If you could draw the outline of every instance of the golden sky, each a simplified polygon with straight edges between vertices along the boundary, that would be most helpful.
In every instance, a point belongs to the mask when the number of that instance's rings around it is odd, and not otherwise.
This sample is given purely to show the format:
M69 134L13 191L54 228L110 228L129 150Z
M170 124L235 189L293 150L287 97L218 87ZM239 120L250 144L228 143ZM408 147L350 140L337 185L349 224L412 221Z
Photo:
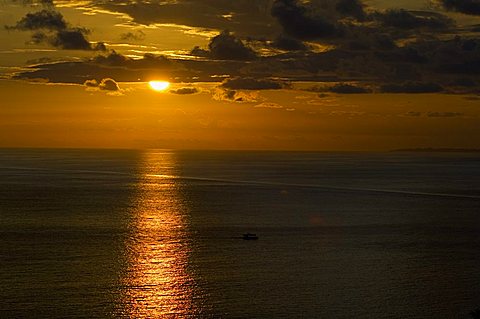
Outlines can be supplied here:
M1 1L0 7L0 61L0 147L78 147L115 148L228 149L303 150L386 150L402 148L480 148L480 3L474 1L471 7L462 6L462 1L396 1L394 7L391 1L327 0L298 1L294 0L205 0L181 1ZM160 91L153 90L150 81L170 82Z

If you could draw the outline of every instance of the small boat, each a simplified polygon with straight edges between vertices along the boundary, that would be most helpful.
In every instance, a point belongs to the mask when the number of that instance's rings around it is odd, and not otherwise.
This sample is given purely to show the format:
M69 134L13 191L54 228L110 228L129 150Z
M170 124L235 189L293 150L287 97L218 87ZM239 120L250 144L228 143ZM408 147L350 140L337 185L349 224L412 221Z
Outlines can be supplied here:
M251 233L246 233L242 235L242 238L245 240L257 240L258 238L259 237L255 234Z

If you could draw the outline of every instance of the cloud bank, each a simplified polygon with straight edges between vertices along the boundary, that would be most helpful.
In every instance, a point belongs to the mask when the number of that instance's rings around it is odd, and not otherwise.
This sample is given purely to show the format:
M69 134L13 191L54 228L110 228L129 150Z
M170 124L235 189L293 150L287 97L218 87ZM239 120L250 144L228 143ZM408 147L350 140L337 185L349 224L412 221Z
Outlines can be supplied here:
M155 74L174 82L218 82L226 98L231 99L232 91L286 88L286 84L303 81L337 83L337 85L324 85L325 91L342 94L377 92L392 93L431 93L436 92L477 93L480 80L480 40L471 27L457 26L448 11L394 9L380 10L370 6L360 0L305 1L297 0L245 0L233 1L221 0L123 1L89 1L91 7L129 15L134 25L131 30L120 35L119 40L141 42L145 34L141 31L141 24L173 23L219 31L205 47L195 47L188 53L192 58L169 58L156 54L146 54L140 58L132 58L114 51L76 62L45 63L15 75L16 78L31 79L42 78L54 82L83 84L88 79L114 78L118 81L147 81ZM49 7L34 13L28 13L9 29L32 32L32 42L48 44L60 49L107 50L103 43L93 44L88 41L89 31L85 28L71 26L60 13ZM435 0L448 10L474 15L478 1ZM194 94L180 89L175 94Z

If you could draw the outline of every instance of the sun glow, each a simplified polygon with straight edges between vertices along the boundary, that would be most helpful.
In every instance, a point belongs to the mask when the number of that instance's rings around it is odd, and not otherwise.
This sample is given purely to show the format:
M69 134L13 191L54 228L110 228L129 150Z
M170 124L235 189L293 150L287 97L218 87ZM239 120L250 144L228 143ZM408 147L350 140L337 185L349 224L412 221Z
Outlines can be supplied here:
M151 81L150 80L149 85L153 90L158 91L163 91L167 89L170 85L170 83L166 81Z

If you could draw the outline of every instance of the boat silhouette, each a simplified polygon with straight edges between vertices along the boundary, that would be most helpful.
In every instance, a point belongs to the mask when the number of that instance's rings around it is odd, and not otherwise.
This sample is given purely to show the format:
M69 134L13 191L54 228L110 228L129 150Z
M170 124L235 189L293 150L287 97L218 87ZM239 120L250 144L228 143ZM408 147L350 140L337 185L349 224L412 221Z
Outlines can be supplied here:
M258 238L259 237L255 234L251 233L246 233L242 235L242 239L247 240L257 240Z

